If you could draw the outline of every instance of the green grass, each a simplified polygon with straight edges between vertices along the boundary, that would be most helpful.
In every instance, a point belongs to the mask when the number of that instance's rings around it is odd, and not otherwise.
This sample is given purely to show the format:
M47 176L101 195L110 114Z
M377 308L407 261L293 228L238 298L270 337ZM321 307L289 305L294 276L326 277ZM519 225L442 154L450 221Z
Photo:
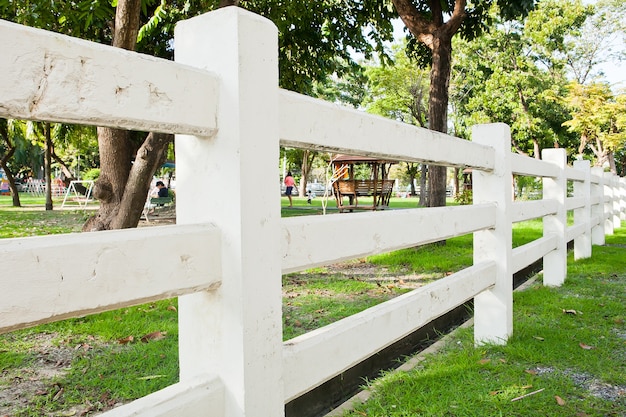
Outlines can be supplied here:
M611 415L624 404L589 397L574 381L573 375L588 375L607 383L625 386L624 301L623 275L626 259L623 255L626 237L619 233L607 239L607 247L594 247L594 259L569 263L570 273L566 285L556 290L537 286L515 296L515 332L507 347L492 346L474 349L470 330L461 330L442 354L431 357L409 373L390 373L373 384L374 398L349 416L490 416L575 415L579 411L591 416ZM158 302L40 326L0 336L0 392L9 390L14 381L27 380L38 384L33 392L26 393L27 402L6 412L0 395L0 413L18 417L77 414L104 410L117 403L141 397L178 381L177 318L175 299ZM445 246L432 244L353 261L338 268L331 266L283 276L283 335L286 340L338 320L470 265L472 260L472 239L470 235L447 240ZM43 199L28 201L31 206L16 210L0 197L0 238L79 231L86 215L83 211L67 210L42 211ZM514 231L515 246L541 236L541 221L518 224ZM283 216L321 213L320 198L308 205L305 199L294 198L294 208L282 208ZM417 199L392 200L392 207L416 207ZM545 391L512 403L510 399L541 388ZM162 337L141 342L142 336L156 332ZM57 374L48 377L37 372L42 369L55 369ZM566 406L555 406L554 394L566 400ZM583 314L564 314L563 309L572 309ZM595 349L581 349L580 342Z
M458 330L439 353L427 356L413 371L391 372L368 386L373 392L371 399L343 415L376 417L425 416L623 416L626 409L626 333L624 305L626 301L626 259L625 255L626 233L621 229L607 240L608 246L594 248L594 258L574 262L570 253L568 279L561 288L547 288L536 282L530 288L514 294L514 333L506 346L474 346L471 328ZM531 393L520 400L512 400Z

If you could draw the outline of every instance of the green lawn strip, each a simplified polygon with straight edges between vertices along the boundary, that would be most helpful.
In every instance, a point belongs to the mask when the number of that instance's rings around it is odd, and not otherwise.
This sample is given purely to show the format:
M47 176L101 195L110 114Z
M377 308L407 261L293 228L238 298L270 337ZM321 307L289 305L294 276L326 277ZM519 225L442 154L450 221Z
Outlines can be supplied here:
M9 383L16 374L28 375L28 366L39 366L37 361L42 361L42 352L73 352L68 363L63 365L64 372L51 378L41 377L42 387L22 409L7 414L18 417L35 416L75 408L80 412L88 407L95 412L115 404L143 396L169 385L178 380L177 319L175 299L159 302L41 326L0 336L0 390ZM399 284L397 276L410 275L419 280L421 285L470 265L472 257L472 239L470 235L447 240L446 245L428 245L354 261L355 263L378 268L372 277L349 273L337 274L330 268L319 268L283 277L284 340L288 339L348 316L410 290ZM0 233L11 230L9 236L14 237L17 231L28 228L30 222L40 222L31 232L40 234L62 233L80 230L85 214L81 211L75 212L74 226L68 216L74 211L60 211L44 212L48 217L38 217L37 211L7 208L0 205L0 216L4 220L7 213L15 212L27 217L14 217L0 228ZM528 225L517 226L520 232L514 231L514 239L527 240L541 235L540 227L532 226L530 231L524 230ZM310 207L305 201L296 199L294 203L298 208L283 210L283 215L298 211L319 210L317 198ZM142 336L160 331L165 337L145 342L138 341ZM599 262L610 271L615 262L604 263L599 257L593 257L593 263ZM416 199L404 199L400 203L416 205ZM66 230L53 228L66 220ZM129 343L119 343L130 336L135 339ZM471 334L467 341L460 342L471 346ZM613 243L626 242L626 237ZM0 416L4 405L0 400ZM22 223L16 226L11 225L13 221ZM37 335L45 335L40 341ZM48 344L42 349L41 343ZM520 334L524 327L520 324Z
M594 258L575 262L570 254L568 279L561 288L545 288L538 282L514 296L514 333L506 346L473 346L472 328L458 330L440 352L430 355L415 368L407 372L392 372L371 384L372 397L346 416L610 416L622 416L626 405L626 327L624 323L624 305L626 301L624 248L594 247ZM611 241L626 243L626 236L619 239L613 237Z

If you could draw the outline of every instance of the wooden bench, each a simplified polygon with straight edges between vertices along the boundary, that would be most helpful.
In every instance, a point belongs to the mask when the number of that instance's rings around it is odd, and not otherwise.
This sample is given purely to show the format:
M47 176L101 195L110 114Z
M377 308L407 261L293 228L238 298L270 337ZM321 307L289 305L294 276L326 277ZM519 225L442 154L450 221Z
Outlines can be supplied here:
M149 219L148 215L157 210L168 205L173 204L173 198L169 196L167 197L153 197L149 198L144 207L143 216L149 224Z
M387 208L391 197L395 180L388 179L380 180L370 180L339 180L333 183L333 189L336 199L338 208L341 213L345 210L360 209L367 209L374 210ZM358 199L359 196L373 196L374 200L372 206L359 206ZM349 204L345 205L343 202L344 197L349 198Z

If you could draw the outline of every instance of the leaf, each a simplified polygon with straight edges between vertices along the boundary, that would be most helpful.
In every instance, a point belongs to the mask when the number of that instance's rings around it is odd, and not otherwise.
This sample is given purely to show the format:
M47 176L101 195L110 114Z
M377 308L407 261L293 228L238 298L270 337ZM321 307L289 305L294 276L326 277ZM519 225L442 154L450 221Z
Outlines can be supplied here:
M167 307L167 310L170 311L176 312L177 310L175 306L171 305Z
M533 336L533 338L537 339L536 340L542 341L546 340L542 337L538 336Z
M149 376L139 377L136 379L140 380L149 380L161 378L165 377L167 375L147 375Z
M491 362L491 359L485 358L486 359L481 359L478 363L483 365Z
M121 344L127 344L134 341L134 336L130 335L126 337L121 339L118 339L118 343Z
M595 349L595 347L593 346L587 345L583 343L579 343L579 345L582 349L589 350Z
M523 371L531 375L537 375L537 371L533 369L531 369Z
M558 405L560 406L564 406L566 404L564 400L561 397L557 395L555 395L555 399Z
M141 339L142 342L146 343L150 341L156 341L165 338L166 334L166 332L155 331L144 336Z
M566 314L577 315L577 314L576 310L568 309L564 309L561 311Z

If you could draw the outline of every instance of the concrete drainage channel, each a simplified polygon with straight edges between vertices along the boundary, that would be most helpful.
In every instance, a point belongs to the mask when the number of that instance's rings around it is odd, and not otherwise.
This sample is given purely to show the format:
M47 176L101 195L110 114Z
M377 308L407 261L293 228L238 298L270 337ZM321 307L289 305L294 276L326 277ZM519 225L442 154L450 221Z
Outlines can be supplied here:
M330 380L304 395L293 400L285 405L285 417L331 417L340 416L342 412L350 407L353 401L347 401L353 398L366 399L369 392L360 390L365 381L377 378L382 372L397 369L409 369L417 363L420 359L414 358L405 363L406 358L430 351L435 351L441 344L445 336L460 326L471 325L473 303L471 301L454 309L426 325L334 378ZM541 260L514 274L514 288L517 288L532 277L543 268Z

